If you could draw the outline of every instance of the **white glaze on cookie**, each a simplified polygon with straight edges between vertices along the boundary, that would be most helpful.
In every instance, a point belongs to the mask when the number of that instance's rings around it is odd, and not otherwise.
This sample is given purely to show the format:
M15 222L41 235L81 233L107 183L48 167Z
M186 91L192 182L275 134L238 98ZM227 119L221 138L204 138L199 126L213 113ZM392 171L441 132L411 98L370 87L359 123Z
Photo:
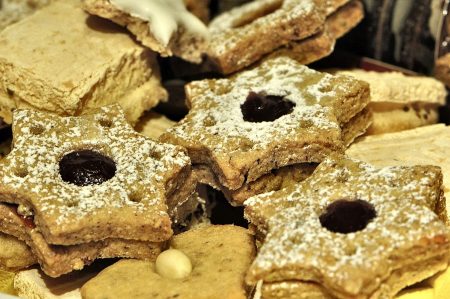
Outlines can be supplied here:
M132 16L149 22L150 30L158 41L164 45L168 45L173 34L177 31L179 26L183 26L186 30L201 36L206 37L208 33L206 26L196 17L189 12L184 5L182 0L110 0L111 3L119 9L128 13Z

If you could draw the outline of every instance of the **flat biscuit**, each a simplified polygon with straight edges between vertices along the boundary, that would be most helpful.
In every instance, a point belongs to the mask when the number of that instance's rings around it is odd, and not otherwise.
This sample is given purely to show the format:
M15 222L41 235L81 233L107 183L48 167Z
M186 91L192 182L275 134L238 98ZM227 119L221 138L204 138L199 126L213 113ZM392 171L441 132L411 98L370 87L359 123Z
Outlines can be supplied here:
M167 92L161 87L159 69L155 53L137 44L122 28L102 19L90 16L82 10L80 0L65 0L52 3L24 20L8 27L0 33L0 90L0 116L9 124L12 120L12 110L19 108L26 108L64 115L79 115L109 104L119 103L125 111L128 120L134 124L143 112L155 106L159 101L167 99Z
M149 1L86 0L83 0L83 8L90 13L110 20L118 24L127 28L143 45L164 56L170 56L175 55L194 63L200 63L202 60L202 55L206 48L206 44L208 37L208 31L205 25L196 17L187 11L181 0Z
M352 145L345 153L349 156L367 162L379 167L383 167L393 165L402 166L425 165L439 165L442 169L444 175L443 180L444 191L447 198L450 198L450 160L447 153L450 153L450 128L442 124L438 124L400 132L365 137ZM450 205L447 201L447 210L450 211Z
M193 192L195 185L184 184L190 175L190 160L183 148L156 142L136 132L126 121L123 112L118 105L102 107L94 113L76 117L59 117L46 113L27 110L15 110L12 129L14 138L12 152L0 161L0 190L2 201L23 205L33 211L36 225L49 244L71 245L111 238L127 239L154 242L161 242L170 238L172 234L170 214L178 199L185 202L186 198L176 196L178 192ZM79 176L77 168L71 168L71 160L85 152L88 158L82 158L96 165L97 161L106 161L98 168L105 171L104 176L109 175L105 180L89 181L90 175Z
M217 65L218 70L224 74L230 74L250 65L272 51L294 40L304 39L318 32L322 29L325 19L325 2L316 0L257 0L235 8L216 17L209 25L211 36L208 54Z
M332 73L339 74L348 75L367 82L370 84L371 94L371 102L369 105L373 112L373 123L366 133L370 135L388 133L411 129L421 126L437 123L439 117L438 112L438 108L444 105L447 93L444 85L440 82L432 78L419 76L406 76L398 72L377 72L356 69L347 71L337 71Z
M70 246L52 245L48 244L41 233L34 226L33 220L29 219L26 220L17 214L16 207L4 204L0 204L0 231L19 239L27 244L33 253L33 261L37 261L40 265L42 270L50 277L57 277L75 270L80 270L91 263L96 259L105 258L114 258L119 257L155 260L164 244L131 240L117 239L107 239Z
M0 269L8 270L9 271L13 271L26 268L36 263L36 258L32 253L30 249L26 244L15 237L1 233L0 234Z
M182 251L190 260L192 264L192 272L187 277L178 280L165 278L156 273L154 263L131 260L122 260L103 271L97 276L84 285L81 290L84 299L109 298L163 298L204 299L209 298L242 299L247 298L248 287L244 284L244 276L255 254L253 239L246 229L229 225L223 226L201 225L193 229L175 236L171 242L171 247Z

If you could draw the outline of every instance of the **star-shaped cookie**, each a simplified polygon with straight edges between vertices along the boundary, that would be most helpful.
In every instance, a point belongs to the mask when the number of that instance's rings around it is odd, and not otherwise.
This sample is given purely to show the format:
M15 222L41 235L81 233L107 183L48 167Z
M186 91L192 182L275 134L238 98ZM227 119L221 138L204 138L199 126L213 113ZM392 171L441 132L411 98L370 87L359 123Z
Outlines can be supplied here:
M333 157L320 164L313 175L298 185L279 191L253 197L246 201L246 216L266 238L256 259L248 272L247 280L250 284L262 279L269 289L284 282L297 283L297 290L320 288L326 293L339 298L376 298L385 296L392 297L401 289L422 280L447 267L450 245L450 230L441 219L445 219L445 201L442 196L442 175L438 167L428 166L374 168L364 163L344 158Z
M208 165L218 177L221 184L232 190L238 189L245 183L251 182L274 169L293 164L308 162L320 162L328 155L335 152L343 152L346 145L344 132L364 131L370 123L370 118L364 109L369 101L369 88L366 83L347 77L333 76L312 70L287 57L279 57L264 62L254 69L240 73L227 79L207 80L190 83L187 87L187 98L191 107L188 116L161 136L161 140L186 147L193 163ZM365 121L359 121L360 115Z
M96 113L78 117L61 117L50 114L28 110L18 110L14 112L13 127L13 148L10 154L0 161L0 201L18 204L31 210L37 227L49 244L71 245L112 238L157 242L166 241L172 234L171 223L166 202L166 195L174 193L183 183L190 172L190 160L183 148L155 142L135 132L125 119L120 107L116 105L102 108Z

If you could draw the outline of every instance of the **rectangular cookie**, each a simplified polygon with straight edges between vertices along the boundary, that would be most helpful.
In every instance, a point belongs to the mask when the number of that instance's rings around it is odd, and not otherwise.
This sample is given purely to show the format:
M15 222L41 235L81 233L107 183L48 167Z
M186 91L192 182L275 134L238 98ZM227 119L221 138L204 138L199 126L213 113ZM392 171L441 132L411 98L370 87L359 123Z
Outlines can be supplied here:
M371 101L369 105L373 112L373 122L366 134L370 135L387 133L411 129L421 126L437 123L439 117L438 108L445 105L447 93L445 85L433 78L421 76L406 76L399 72L381 72L367 71L360 69L336 71L332 73L352 76L357 79L365 81L370 84L371 94Z
M39 11L25 20L9 27L0 34L0 74L0 115L6 122L11 123L11 110L18 108L31 108L64 115L77 115L101 106L118 102L126 112L127 119L131 122L136 122L143 112L167 97L166 92L160 84L158 66L155 54L139 45L119 27L95 17L91 17L81 9L81 2L74 0L57 1Z

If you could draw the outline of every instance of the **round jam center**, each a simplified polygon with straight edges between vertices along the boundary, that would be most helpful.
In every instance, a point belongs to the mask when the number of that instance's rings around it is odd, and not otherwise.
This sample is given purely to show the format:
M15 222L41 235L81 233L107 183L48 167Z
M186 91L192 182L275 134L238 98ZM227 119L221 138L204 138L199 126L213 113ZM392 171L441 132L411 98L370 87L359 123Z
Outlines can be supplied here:
M82 150L80 151L75 151L65 155L59 162L59 171L62 179L66 182L81 186L100 184L114 177L116 170L115 162L111 159L97 152L89 150Z
M245 121L252 122L274 121L284 115L286 115L292 112L296 104L281 96L267 95L259 94L254 92L250 92L245 101L241 106L241 110Z
M324 213L319 218L321 225L330 231L338 233L344 233L344 234L362 230L367 226L370 221L376 217L376 212L373 206L369 203L363 200L356 200L352 201L346 200L337 200L329 205Z

